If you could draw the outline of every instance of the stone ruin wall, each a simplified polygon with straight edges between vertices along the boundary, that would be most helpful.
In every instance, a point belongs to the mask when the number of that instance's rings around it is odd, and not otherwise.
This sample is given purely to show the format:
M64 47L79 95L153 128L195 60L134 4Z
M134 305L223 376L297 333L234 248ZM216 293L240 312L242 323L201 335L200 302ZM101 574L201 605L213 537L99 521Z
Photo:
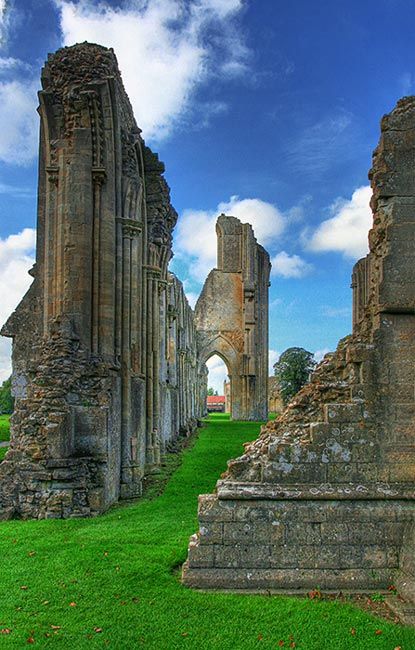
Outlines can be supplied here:
M265 424L257 441L245 444L245 454L228 462L228 469L217 484L216 493L199 497L199 532L192 537L182 579L186 585L200 588L300 590L315 589L383 589L393 582L404 595L415 598L415 397L415 96L401 100L393 111L382 119L380 143L374 154L371 173L373 226L369 234L370 254L355 265L353 275L354 333L340 342L335 353L326 355L307 384L276 421Z
M160 454L171 439L194 428L202 412L206 378L198 382L196 336L192 313L180 282L167 269L172 253L172 231L177 218L163 174L164 166L142 140L112 51L97 45L85 44L62 49L50 56L42 72L39 113L41 120L36 264L31 272L35 280L1 333L13 338L13 390L17 401L12 419L10 450L0 466L0 517L60 517L83 516L99 513L119 499L140 495L143 477L160 463Z
M230 380L230 412L233 420L266 420L268 414L268 294L270 268L269 254L257 243L251 224L242 224L237 218L221 214L216 223L217 240L217 267L209 273L195 308L195 318L201 367L214 354L219 355L226 364Z

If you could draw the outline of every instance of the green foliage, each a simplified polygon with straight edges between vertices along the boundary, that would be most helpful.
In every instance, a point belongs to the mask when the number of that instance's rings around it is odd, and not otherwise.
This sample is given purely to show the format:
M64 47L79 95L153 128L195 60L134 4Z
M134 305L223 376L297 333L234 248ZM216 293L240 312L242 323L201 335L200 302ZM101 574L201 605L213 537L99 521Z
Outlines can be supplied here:
M11 393L11 377L10 379L5 380L0 388L0 414L12 414L14 407L14 400Z
M10 437L10 415L0 415L0 442L4 441L8 441Z
M274 373L278 380L281 394L285 406L292 398L309 379L310 374L313 370L316 364L312 353L302 348L296 347L292 347L283 352L274 366Z
M208 396L216 396L218 395L218 391L215 390L211 387L209 387L207 393Z
M0 594L1 612L0 627L1 649L28 647L74 649L114 648L119 650L142 647L151 650L200 649L213 650L275 650L281 647L302 650L390 650L398 646L405 650L415 647L415 630L377 619L349 604L271 595L244 595L194 591L180 584L179 566L186 558L189 537L197 528L197 494L211 492L228 459L241 454L243 442L257 438L260 423L233 422L223 414L215 414L208 419L193 448L184 451L182 465L174 472L161 496L148 495L136 502L113 508L106 514L92 519L1 522L0 546L1 568Z

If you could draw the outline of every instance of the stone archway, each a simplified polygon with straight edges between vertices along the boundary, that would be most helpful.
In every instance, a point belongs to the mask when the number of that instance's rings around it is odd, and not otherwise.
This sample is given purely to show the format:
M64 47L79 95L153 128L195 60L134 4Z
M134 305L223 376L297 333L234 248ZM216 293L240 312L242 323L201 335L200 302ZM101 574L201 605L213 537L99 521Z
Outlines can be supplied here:
M195 308L195 315L200 363L204 364L214 353L220 356L227 365L232 386L231 418L241 420L261 420L267 418L268 363L268 292L270 265L268 253L257 243L251 225L241 223L236 217L221 215L218 219L216 227L218 242L218 267L210 272Z
M218 356L222 360L226 367L231 387L231 400L230 398L231 407L230 414L235 419L240 419L235 415L234 417L232 408L234 396L237 400L241 390L238 374L238 353L229 341L223 335L219 334L208 340L206 340L205 345L199 352L200 373L203 373L203 369L206 365L207 361L214 356ZM237 407L235 413L239 412ZM201 341L202 337L200 337L199 342Z

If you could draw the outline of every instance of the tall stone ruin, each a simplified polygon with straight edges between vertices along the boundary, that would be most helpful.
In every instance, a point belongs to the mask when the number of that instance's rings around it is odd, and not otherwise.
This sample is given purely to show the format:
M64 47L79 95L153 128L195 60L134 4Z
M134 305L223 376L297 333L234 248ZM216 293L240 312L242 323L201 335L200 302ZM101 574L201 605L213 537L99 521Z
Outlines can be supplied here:
M232 419L243 420L266 420L268 415L268 294L270 267L269 254L257 243L251 224L242 224L237 218L221 214L217 221L217 267L210 272L195 308L195 315L200 363L201 368L209 358L215 354L221 357L226 364L230 380L230 411Z
M172 232L177 216L171 204L163 164L145 144L136 123L112 50L87 43L60 50L49 58L43 70L39 112L41 117L36 265L32 268L33 284L2 330L2 334L13 338L13 390L16 400L12 421L10 450L0 466L0 517L44 517L84 516L101 512L119 498L140 495L143 476L159 464L161 451L173 436L193 429L203 409L193 314L184 295L181 283L167 270L172 253Z
M415 178L415 97L404 98L382 121L380 142L375 152L371 171L373 226L369 234L370 254L354 266L353 289L354 314L352 335L340 341L336 352L325 357L307 384L278 419L263 426L259 439L245 446L245 454L229 462L226 474L218 482L215 494L199 496L199 532L191 538L183 579L190 587L207 588L306 590L319 586L323 589L378 589L395 583L403 594L415 596Z

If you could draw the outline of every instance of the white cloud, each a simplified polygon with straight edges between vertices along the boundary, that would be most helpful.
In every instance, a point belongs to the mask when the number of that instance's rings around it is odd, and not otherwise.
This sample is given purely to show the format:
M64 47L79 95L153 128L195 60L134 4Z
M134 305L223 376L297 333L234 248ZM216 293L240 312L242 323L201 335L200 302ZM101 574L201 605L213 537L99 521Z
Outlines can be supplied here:
M276 206L256 198L240 199L236 196L232 196L229 201L220 203L215 210L209 211L185 210L178 222L175 234L175 251L180 255L191 259L191 264L189 270L191 276L199 281L204 281L210 270L216 266L217 241L215 227L217 217L222 213L236 217L244 223L250 223L254 230L257 240L266 247L281 234L285 227L285 218Z
M209 373L208 378L208 387L211 387L218 392L219 395L223 395L224 393L223 387L224 381L228 379L228 374L226 366L222 359L218 356L214 355L207 361L207 365Z
M114 48L138 124L143 130L144 137L159 140L169 134L178 121L191 111L190 101L194 90L211 76L220 72L226 77L243 73L247 54L241 35L237 33L234 18L242 8L242 0L192 0L188 4L177 0L154 0L147 2L136 0L125 4L123 8L114 8L105 4L84 0L76 3L66 0L54 0L60 12L60 22L64 45L69 45L86 40Z
M370 186L359 187L354 191L351 200L338 200L331 206L332 217L322 222L312 236L307 246L311 250L316 252L337 251L342 253L347 257L356 259L368 254L368 231L372 224L372 214L369 204L372 193Z
M302 129L298 129L298 133L286 146L286 155L287 163L303 175L313 178L322 176L332 165L341 150L344 156L349 155L351 151L350 144L351 135L350 131L353 124L353 115L341 109L323 117L316 122Z
M327 317L331 318L342 317L346 317L351 315L351 307L334 307L327 305L322 305L322 314Z
M2 127L0 134L0 161L20 165L29 164L37 154L38 142L39 118L36 111L38 82L12 81L0 81L0 123Z
M11 57L0 57L0 71L1 73L13 71L17 70L32 71L32 66L29 64L19 59Z
M0 326L2 326L15 308L32 282L32 278L27 274L34 261L35 233L34 229L27 228L17 234L9 236L5 239L0 239ZM0 382L10 375L11 370L10 355L11 345L10 340L0 337Z
M199 297L199 294L195 293L197 292L187 291L186 289L185 294L186 296L188 301L191 308L194 309L194 308Z
M328 353L332 351L328 348L324 348L320 350L317 350L314 354L314 360L318 363L322 360L327 353Z
M277 362L279 358L281 353L278 351L273 349L269 349L269 357L268 355L269 363L269 376L273 376L274 374L274 370L273 365Z
M3 45L4 40L5 40L7 29L7 22L6 0L0 0L0 45Z
M271 259L272 269L271 271L272 275L279 276L286 278L301 278L310 273L312 269L312 265L309 264L298 255L289 255L284 251L282 251Z

